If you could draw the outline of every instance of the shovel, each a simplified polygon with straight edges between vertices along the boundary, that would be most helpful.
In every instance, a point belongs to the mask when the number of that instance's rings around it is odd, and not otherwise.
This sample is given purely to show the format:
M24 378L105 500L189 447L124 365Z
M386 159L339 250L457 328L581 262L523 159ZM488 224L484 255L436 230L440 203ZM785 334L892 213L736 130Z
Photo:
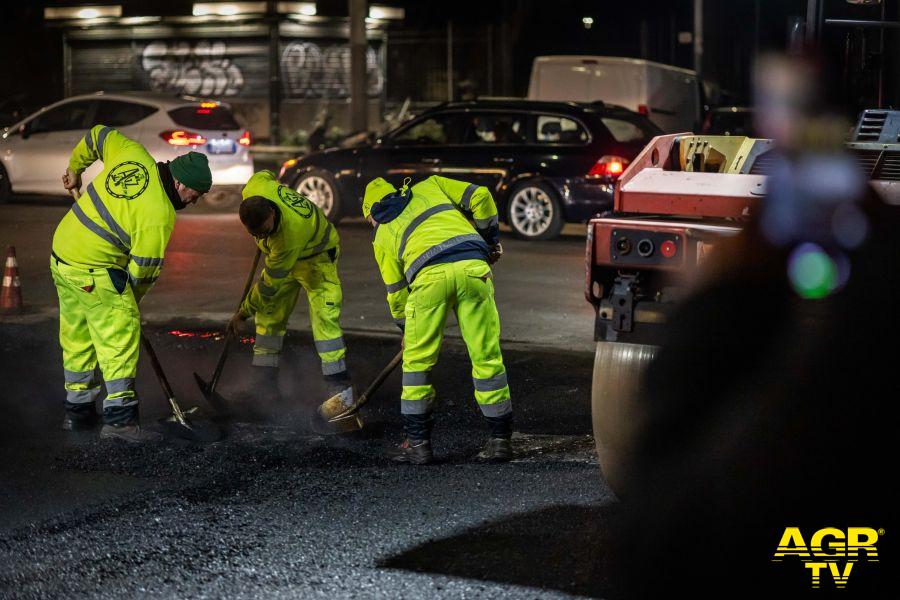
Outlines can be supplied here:
M229 413L227 404L224 399L215 392L216 387L223 370L230 346L234 336L230 328L225 337L223 347L212 376L209 382L207 382L195 372L193 374L198 386L206 399L215 410L224 416ZM257 248L253 263L247 277L242 295L237 310L239 310L252 285L261 255L261 250Z
M148 338L141 332L140 336L145 350L149 356L156 376L168 400L172 414L161 422L165 430L173 436L193 441L208 442L218 441L224 437L222 430L209 422L192 422L187 419L187 415L195 412L198 408L194 407L183 411L177 401L159 360Z
M348 407L343 405L340 394L334 395L323 402L318 409L318 415L330 429L332 433L346 433L362 429L363 425L362 420L358 414L358 410L369 400L374 393L402 361L403 353L402 348L376 377L364 392L359 396L355 402Z

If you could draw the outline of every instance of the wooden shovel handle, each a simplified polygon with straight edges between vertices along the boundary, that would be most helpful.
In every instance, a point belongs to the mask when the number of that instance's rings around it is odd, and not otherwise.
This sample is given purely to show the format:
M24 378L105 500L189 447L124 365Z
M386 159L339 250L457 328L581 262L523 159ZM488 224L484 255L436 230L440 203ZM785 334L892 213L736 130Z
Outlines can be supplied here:
M212 377L209 384L209 393L213 392L222 373L230 344L234 336L230 330L226 334L223 346ZM257 246L251 269L247 276L242 294L236 310L239 310L251 288L257 270L261 255L261 251Z

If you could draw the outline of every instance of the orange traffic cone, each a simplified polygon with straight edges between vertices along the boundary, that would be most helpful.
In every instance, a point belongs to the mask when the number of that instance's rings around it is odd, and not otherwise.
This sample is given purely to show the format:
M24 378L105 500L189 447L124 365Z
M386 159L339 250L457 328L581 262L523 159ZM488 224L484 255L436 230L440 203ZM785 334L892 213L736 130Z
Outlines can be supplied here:
M15 250L13 246L8 246L7 251L2 286L0 289L0 313L5 314L20 313L23 308L23 304Z

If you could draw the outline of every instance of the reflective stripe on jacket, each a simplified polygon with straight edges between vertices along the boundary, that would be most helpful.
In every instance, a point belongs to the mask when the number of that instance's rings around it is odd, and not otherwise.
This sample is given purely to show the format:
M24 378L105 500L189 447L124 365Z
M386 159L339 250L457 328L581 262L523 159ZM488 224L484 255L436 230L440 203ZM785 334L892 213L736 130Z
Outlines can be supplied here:
M421 269L441 254L461 246L475 243L492 245L497 243L497 208L490 193L485 187L438 176L433 176L411 187L413 197L401 214L389 222L378 225L373 242L375 257L386 287L388 303L394 320L402 327L409 285ZM467 220L470 216L475 222L476 228Z

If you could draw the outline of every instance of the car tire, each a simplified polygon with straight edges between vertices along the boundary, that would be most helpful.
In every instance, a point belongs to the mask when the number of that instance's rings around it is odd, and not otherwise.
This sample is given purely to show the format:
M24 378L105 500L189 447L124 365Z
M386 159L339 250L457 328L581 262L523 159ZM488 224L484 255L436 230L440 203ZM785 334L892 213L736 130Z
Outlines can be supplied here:
M11 184L9 180L7 172L1 163L0 165L0 204L8 202L12 195Z
M565 223L563 217L561 204L555 191L545 184L538 181L528 181L516 185L509 194L507 204L507 221L515 236L523 240L536 241L549 240L558 237Z
M341 200L334 177L330 172L320 169L312 169L299 177L294 186L296 191L307 198L322 209L326 217L333 223L337 223L341 217Z
M241 188L238 186L224 186L220 188L215 188L203 195L203 204L204 206L217 212L230 212L241 204Z

